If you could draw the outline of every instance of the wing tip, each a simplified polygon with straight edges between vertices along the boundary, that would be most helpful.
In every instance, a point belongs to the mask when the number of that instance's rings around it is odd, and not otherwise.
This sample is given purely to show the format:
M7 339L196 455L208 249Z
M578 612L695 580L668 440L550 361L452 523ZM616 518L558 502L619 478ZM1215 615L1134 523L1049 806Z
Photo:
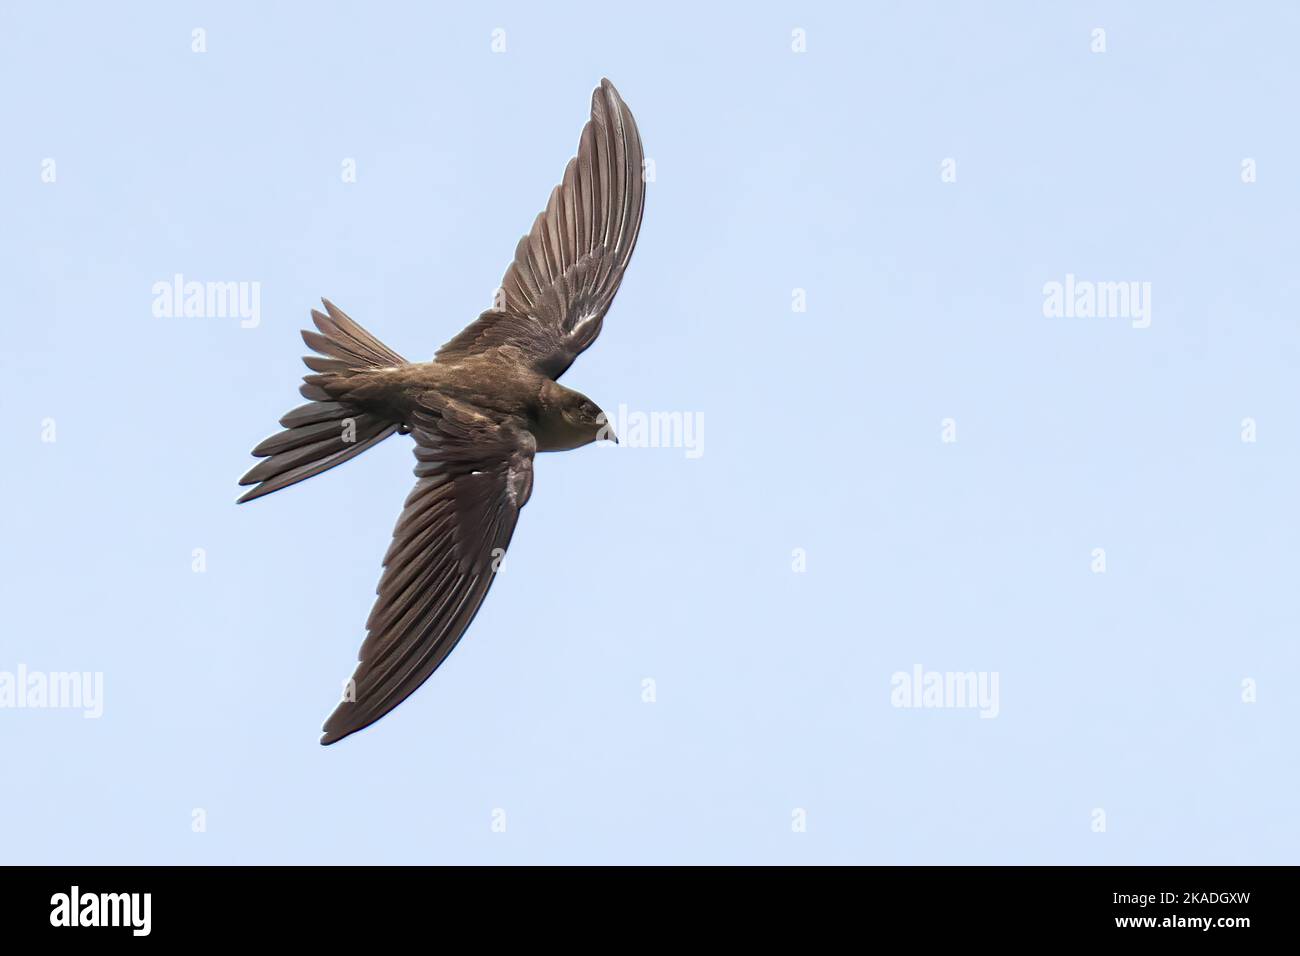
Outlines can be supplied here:
M600 106L612 106L616 108L623 104L622 98L614 84L606 77L602 77L598 86L593 92L592 100L593 112Z
M263 496L269 492L265 487L266 482L258 481L255 479L250 479L247 474L238 481L239 486L244 487L250 485L254 485L254 487L243 493L236 499L235 504L243 504Z
M341 740L353 731L344 729L335 724L336 711L323 725L319 742L323 746L329 746Z
M375 721L372 717L361 721L353 720L346 720L344 706L353 702L341 702L323 725L319 742L323 746L330 746L365 728Z

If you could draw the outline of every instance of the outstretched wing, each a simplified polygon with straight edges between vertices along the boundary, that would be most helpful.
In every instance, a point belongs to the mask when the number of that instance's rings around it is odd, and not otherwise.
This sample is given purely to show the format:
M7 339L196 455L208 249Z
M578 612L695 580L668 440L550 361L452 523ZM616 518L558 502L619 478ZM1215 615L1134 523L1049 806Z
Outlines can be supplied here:
M360 661L342 701L324 725L323 745L333 743L381 718L417 689L438 667L465 632L486 595L516 525L518 514L531 495L535 442L528 431L494 421L462 404L446 402L417 413L411 422L416 443L416 483L397 522L359 656Z
M621 282L636 241L642 217L645 194L642 145L636 123L613 85L605 78L592 96L591 117L582 132L578 150L530 231L520 242L502 283L500 307L483 314L437 352L438 360L452 361L493 348L510 345L521 349L530 365L540 373L557 379L598 336L604 317Z

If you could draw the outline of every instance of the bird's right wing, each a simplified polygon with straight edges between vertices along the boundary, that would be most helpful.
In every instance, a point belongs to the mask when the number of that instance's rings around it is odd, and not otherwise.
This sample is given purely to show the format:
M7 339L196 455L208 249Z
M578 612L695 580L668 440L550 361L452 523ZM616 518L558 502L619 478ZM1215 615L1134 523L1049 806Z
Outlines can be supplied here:
M645 197L642 142L633 116L613 85L605 78L593 93L590 117L582 132L577 155L568 163L561 183L553 189L546 209L537 216L530 232L519 241L514 260L503 277L501 307L484 313L438 351L437 359L452 361L499 346L519 347L531 368L556 380L596 338L629 262L639 232Z
M359 656L360 661L342 701L325 724L321 743L330 744L376 721L402 702L432 674L464 634L486 595L532 487L535 441L527 431L489 418L460 403L444 402L416 413L411 423L416 441L417 481L397 522Z

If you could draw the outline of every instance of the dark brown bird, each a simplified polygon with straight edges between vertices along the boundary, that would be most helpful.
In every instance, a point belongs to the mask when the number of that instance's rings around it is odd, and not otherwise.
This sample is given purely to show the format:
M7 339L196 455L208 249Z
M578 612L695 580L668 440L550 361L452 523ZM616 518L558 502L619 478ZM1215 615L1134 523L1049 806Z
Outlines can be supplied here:
M636 244L644 204L643 149L635 121L612 84L604 79L592 96L590 119L583 128L576 157L570 160L546 207L517 246L495 305L438 350L433 362L409 363L324 299L326 314L311 312L318 331L301 333L314 354L303 359L311 370L300 390L309 401L280 419L284 430L260 443L251 454L263 458L239 483L256 485L239 502L266 495L341 464L397 432L414 436L417 481L396 524L355 672L342 701L324 725L323 744L331 744L381 718L417 689L452 651L480 607L532 489L534 454L576 448L601 438L616 440L602 411L584 395L555 382L598 335Z

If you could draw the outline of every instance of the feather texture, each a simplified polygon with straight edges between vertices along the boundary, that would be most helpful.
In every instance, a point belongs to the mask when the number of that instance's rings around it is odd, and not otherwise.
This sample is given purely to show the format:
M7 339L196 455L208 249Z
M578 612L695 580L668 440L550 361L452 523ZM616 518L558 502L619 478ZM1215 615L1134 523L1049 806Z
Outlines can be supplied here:
M502 281L503 307L486 312L440 349L436 357L442 361L455 361L495 347L514 346L522 351L533 368L556 380L599 335L604 317L620 285L637 240L645 203L644 153L636 121L612 84L606 78L593 93L590 118L581 133L577 155L568 162L561 182L553 189L545 208L516 247L515 256Z

